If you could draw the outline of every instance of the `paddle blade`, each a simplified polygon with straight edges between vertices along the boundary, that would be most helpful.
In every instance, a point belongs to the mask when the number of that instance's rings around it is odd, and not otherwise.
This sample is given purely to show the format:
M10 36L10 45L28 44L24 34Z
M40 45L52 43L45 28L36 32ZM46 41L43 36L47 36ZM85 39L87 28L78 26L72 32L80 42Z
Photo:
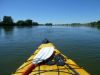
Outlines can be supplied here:
M41 49L36 55L33 59L32 63L35 64L37 64L43 61L44 60L48 59L53 53L54 51L54 47L45 47Z

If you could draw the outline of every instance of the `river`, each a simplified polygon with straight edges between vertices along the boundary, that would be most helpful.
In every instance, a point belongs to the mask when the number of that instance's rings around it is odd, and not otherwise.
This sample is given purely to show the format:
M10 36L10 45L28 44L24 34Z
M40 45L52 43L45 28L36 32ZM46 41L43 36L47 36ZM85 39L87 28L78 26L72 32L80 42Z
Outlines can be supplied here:
M99 75L100 73L100 38L100 30L96 28L80 26L79 27L63 26L37 26L33 27L20 27L4 28L0 27L0 75L9 75L15 71L35 50L41 43L45 38L49 39L52 43L53 42L56 47L63 53L70 58L74 60L77 64L81 66L85 69L90 73L93 75Z

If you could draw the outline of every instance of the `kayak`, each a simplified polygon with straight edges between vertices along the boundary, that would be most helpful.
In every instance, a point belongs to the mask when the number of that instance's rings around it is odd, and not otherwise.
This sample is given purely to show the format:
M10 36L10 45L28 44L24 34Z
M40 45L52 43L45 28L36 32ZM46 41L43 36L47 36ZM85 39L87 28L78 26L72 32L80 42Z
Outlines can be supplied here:
M81 67L74 62L74 61L63 54L50 42L46 39L42 42L42 43L35 51L27 60L27 61L22 64L12 75L91 75L82 67ZM30 69L30 64L32 64L33 66L32 65ZM34 63L35 65L33 65Z

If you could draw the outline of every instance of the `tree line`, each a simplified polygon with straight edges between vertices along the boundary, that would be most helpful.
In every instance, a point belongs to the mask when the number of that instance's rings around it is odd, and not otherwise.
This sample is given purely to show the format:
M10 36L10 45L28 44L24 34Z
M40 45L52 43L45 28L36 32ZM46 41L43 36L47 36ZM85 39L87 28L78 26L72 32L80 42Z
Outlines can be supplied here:
M30 19L24 20L19 20L16 22L14 22L13 18L10 16L4 16L2 21L0 18L0 26L38 26L40 24L37 22L35 22ZM79 23L66 24L62 24L62 25L67 26L80 26L84 25L87 26L96 27L100 28L100 20L98 21L96 21L88 23L83 24ZM47 23L42 25L48 26L52 26L54 24L50 23Z
M88 26L93 27L100 28L100 20L96 21L87 23L76 23L64 24L60 24L61 26ZM59 25L59 24L58 24L58 25Z
M96 27L100 28L100 19L99 21L91 22L87 25L90 25L92 27Z
M35 26L39 25L38 22L34 22L30 19L24 20L26 21L22 20L18 20L17 22L14 22L13 18L10 16L4 16L2 21L1 19L0 22L0 26Z

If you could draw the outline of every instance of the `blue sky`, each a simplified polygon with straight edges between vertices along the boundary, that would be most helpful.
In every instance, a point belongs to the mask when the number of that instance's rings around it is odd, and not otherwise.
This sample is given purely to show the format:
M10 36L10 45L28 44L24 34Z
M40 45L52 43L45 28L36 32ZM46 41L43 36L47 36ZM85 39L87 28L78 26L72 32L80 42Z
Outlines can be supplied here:
M2 19L4 15L11 16L14 20L15 21L22 19L24 20L27 19L31 19L40 23L44 23L51 22L55 24L62 23L72 23L77 22L84 23L94 21L100 20L100 0L0 0L0 19Z

